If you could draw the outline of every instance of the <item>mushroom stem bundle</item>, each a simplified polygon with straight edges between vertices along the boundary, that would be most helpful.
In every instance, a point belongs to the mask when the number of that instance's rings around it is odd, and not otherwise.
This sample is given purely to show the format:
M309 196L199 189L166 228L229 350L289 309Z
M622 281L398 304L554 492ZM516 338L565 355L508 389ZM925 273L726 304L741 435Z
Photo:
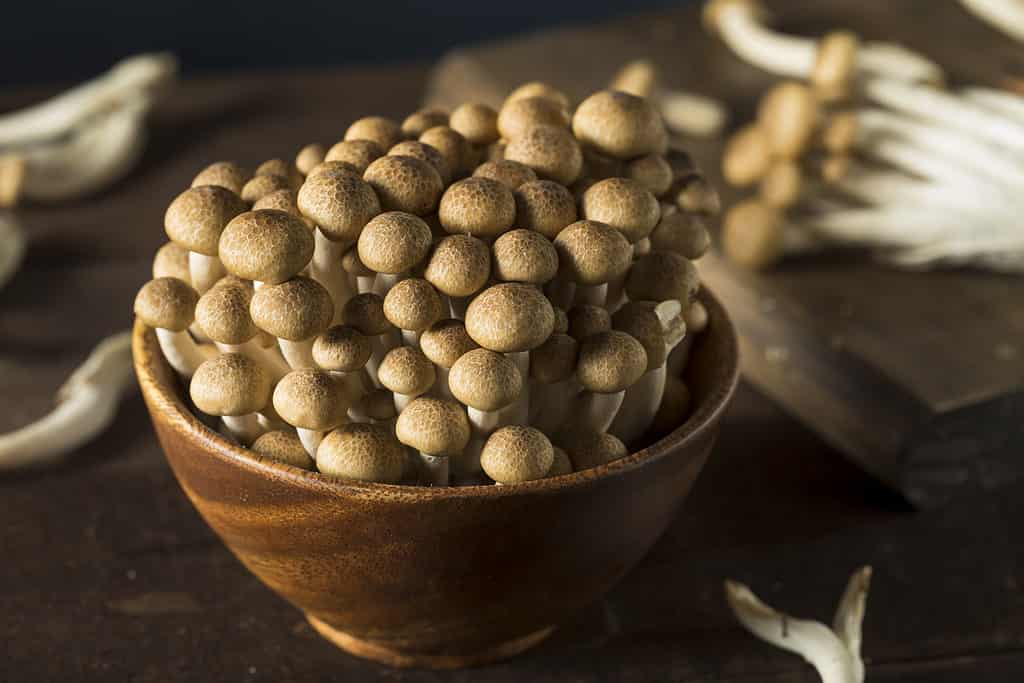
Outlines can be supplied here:
M57 392L58 406L42 419L12 432L0 436L0 472L43 464L57 459L90 441L107 428L113 420L121 396L132 380L130 332L123 332L104 339L97 345L83 364L76 369Z
M960 0L961 4L972 13L1016 40L1024 42L1024 7L1015 0Z

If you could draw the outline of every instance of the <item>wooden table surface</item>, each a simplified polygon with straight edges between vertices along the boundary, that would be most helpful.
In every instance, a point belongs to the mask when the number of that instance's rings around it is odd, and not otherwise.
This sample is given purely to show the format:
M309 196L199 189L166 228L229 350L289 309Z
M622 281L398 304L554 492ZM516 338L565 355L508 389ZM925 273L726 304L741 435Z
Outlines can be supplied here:
M682 512L648 557L607 596L537 649L509 662L465 672L394 671L349 657L314 635L300 614L250 576L217 540L190 506L164 461L138 394L128 396L113 428L57 469L0 477L0 635L1 681L305 681L316 680L473 681L811 681L814 673L797 658L761 644L738 627L725 606L720 585L727 576L747 582L770 603L799 614L828 620L850 571L869 562L876 570L863 637L870 682L1018 681L1024 672L1024 481L937 511L916 514L749 387L743 386L725 422L718 447ZM429 68L415 65L299 73L269 73L188 80L154 120L152 141L138 172L100 197L56 208L30 207L19 210L31 237L26 266L0 295L0 433L28 422L49 409L55 389L101 336L128 328L134 290L147 278L153 251L163 242L162 217L165 205L207 162L228 157L250 164L275 156L291 156L304 142L338 140L350 119L372 112L400 116L417 106ZM23 105L49 91L0 92L0 111Z

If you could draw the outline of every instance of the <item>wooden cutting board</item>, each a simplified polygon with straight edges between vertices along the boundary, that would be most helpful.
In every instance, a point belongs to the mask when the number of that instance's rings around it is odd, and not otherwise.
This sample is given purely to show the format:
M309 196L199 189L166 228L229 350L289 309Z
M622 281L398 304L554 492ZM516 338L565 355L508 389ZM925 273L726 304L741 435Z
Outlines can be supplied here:
M800 259L762 275L738 269L713 252L700 262L705 282L724 299L741 332L744 376L871 473L919 506L933 506L965 491L992 488L1024 473L1024 278L963 270L917 273L897 271L848 254ZM545 79L577 99L605 85L619 67L631 59L648 58L658 66L664 85L715 96L729 105L733 127L750 119L758 97L776 79L739 61L700 25L698 5L622 19L595 26L563 28L452 52L435 68L427 102L448 107L470 99L498 105L511 88L527 80ZM951 81L1003 86L1024 72L1024 49L965 13L956 2L927 0L866 3L858 0L768 2L775 25L794 33L818 35L835 28L851 28L867 38L898 41L933 58L947 69ZM726 188L718 169L722 140L677 140L673 143L692 152L729 202L738 196ZM752 451L757 449L759 425L748 425Z

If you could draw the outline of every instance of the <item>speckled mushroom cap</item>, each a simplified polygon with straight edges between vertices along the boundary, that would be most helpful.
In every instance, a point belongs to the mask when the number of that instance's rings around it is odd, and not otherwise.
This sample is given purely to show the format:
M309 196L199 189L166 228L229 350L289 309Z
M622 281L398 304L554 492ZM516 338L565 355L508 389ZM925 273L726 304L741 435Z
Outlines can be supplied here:
M493 273L495 278L509 282L520 282L541 285L554 278L558 270L558 256L555 248L551 241L539 232L525 229L516 229L503 234L493 243Z
M603 153L616 158L627 160L654 153L661 153L667 141L667 133L660 115L655 107L649 100L622 92L605 90L592 94L578 106L572 120L573 131L582 144L594 148Z
M546 476L551 477L560 476L572 473L574 471L572 463L567 453L562 449L557 447L553 447L553 463Z
M425 108L416 111L405 118L401 125L401 132L406 138L416 139L423 133L431 128L439 126L447 126L449 122L449 115L443 110L432 108Z
M253 203L252 210L273 209L286 212L301 218L301 214L298 209L294 193L289 189L280 189L265 195Z
M288 373L277 384L273 392L273 404L276 411L285 422L298 428L320 431L332 429L347 420L348 400L342 384L334 379L328 372L316 369L299 369Z
M554 325L553 332L558 333L568 333L569 325L566 311L556 306L553 306L554 318Z
M538 97L548 99L567 111L570 109L570 103L568 97L561 91L546 83L538 81L532 81L523 84L514 89L506 98L505 103L519 99Z
M578 216L576 203L572 194L564 185L548 180L537 180L520 185L513 193L516 205L516 224L520 227L537 231L550 239L555 239L561 230L577 220Z
M515 219L515 202L510 190L500 182L487 178L474 177L458 181L449 187L441 198L438 214L441 224L451 234L466 233L479 237L496 237L512 227Z
M396 425L396 436L402 443L423 453L435 456L455 456L460 454L468 443L471 433L469 421L464 408L453 401L429 397L420 397L409 403L399 416Z
M719 193L702 174L692 174L679 184L674 198L677 206L680 210L696 213L707 216L717 216L721 210L721 199Z
M478 346L468 335L463 321L456 319L444 319L436 322L423 332L419 340L420 348L430 361L443 368L450 369L458 359Z
M315 464L298 437L293 431L275 430L264 433L249 447L252 452L263 457L306 470L315 470Z
M188 189L176 197L167 208L164 219L165 231L170 239L190 251L210 256L217 256L220 233L232 218L248 210L246 203L233 191L218 186L206 185Z
M297 204L302 214L313 220L327 238L336 241L350 242L356 240L366 223L381 211L381 205L372 186L357 176L346 173L317 173L308 177L298 192Z
M326 156L326 149L322 143L310 143L302 148L297 154L294 163L295 168L303 175L308 175L312 169L324 161Z
M388 291L384 299L384 313L390 323L403 330L420 331L424 330L441 318L447 311L436 289L426 280L418 278L408 278L397 283Z
M307 175L307 179L322 173L347 175L351 175L362 178L362 171L353 164L349 162L340 160L330 160L321 162L312 168ZM373 144L366 141L352 141L355 142L365 142L368 144Z
M591 304L577 304L567 312L568 320L568 334L576 340L581 341L594 334L612 329L612 322L610 313L605 307Z
M820 39L817 50L815 63L810 79L813 89L820 100L830 102L845 98L849 93L856 70L856 64L860 43L858 36L850 31L836 31L825 35Z
M328 328L334 313L334 306L328 291L317 282L305 277L296 277L281 284L263 286L254 293L250 306L250 313L255 324L261 329L278 338L294 341L302 341L316 336Z
M403 475L407 455L389 430L380 425L354 423L342 425L325 436L318 448L316 462L318 470L324 475L354 480L391 484L399 482Z
M413 214L397 211L389 211L375 217L367 223L359 236L357 245L359 258L362 263L373 271L389 274L395 274L407 272L425 259L432 244L432 232L424 220Z
M220 235L219 254L226 271L240 278L272 284L284 282L299 273L311 260L314 249L314 237L302 219L286 212L270 209L245 212L231 220Z
M697 259L704 255L710 246L710 236L704 220L701 216L682 211L664 215L650 235L651 246L655 250L676 252L689 259Z
M665 363L669 350L667 344L679 340L685 332L685 323L682 316L682 307L674 299L660 304L652 301L631 301L622 306L613 316L612 321L615 329L626 333L635 338L644 348L647 359L646 371L654 370ZM660 305L664 316L674 314L666 324L658 314L657 309ZM673 312L664 310L675 307Z
M583 164L582 152L578 143L569 130L560 126L546 125L535 125L515 139L510 141L505 150L505 159L519 162L533 169L539 177L556 181L564 185L570 185L580 176Z
M397 411L395 405L393 392L382 388L378 388L367 393L360 402L360 406L364 414L371 419L378 420L389 420L397 417Z
M384 156L386 148L373 141L359 139L361 140L344 140L331 147L325 155L324 162L338 161L349 164L362 174L374 160Z
M662 400L653 420L649 433L657 436L667 434L683 424L690 413L692 403L691 394L687 386L681 379L670 374L666 376Z
M482 164L475 169L473 176L487 178L498 181L513 191L525 183L536 181L537 177L535 172L525 165L505 159L493 161L488 161Z
M671 299L675 299L686 305L695 297L700 285L699 272L692 262L679 254L672 252L655 251L642 256L635 262L627 277L625 287L627 294L631 300L665 301Z
M383 149L389 149L402 139L401 129L398 123L388 118L380 116L367 116L352 123L346 131L344 137L344 141L359 140L368 140L374 142Z
M459 357L449 370L449 387L454 397L464 404L481 411L496 411L511 405L519 396L523 390L524 380L515 362L503 354L482 348L471 350Z
M568 128L569 118L565 109L548 99L541 97L525 97L505 102L498 114L496 125L501 138L511 141L519 137L530 128L536 125L554 125Z
M558 439L559 444L566 450L576 471L579 471L603 465L628 455L628 450L623 442L613 435L589 429L578 428L569 431L567 435Z
M609 178L593 184L583 195L582 210L585 218L605 223L618 230L631 243L635 243L649 235L660 218L661 210L656 197L635 181L625 178Z
M674 178L671 166L662 155L652 154L632 160L625 165L624 172L625 176L633 180L657 197L664 195L670 188Z
M138 292L134 302L134 314L148 326L178 332L185 330L192 324L199 295L190 285L181 280L171 277L160 277L147 282Z
M418 140L435 148L444 156L454 176L458 176L468 171L471 166L474 155L470 143L460 134L448 126L442 125L427 129L419 136Z
M195 318L205 334L214 341L226 344L243 344L257 335L258 329L252 320L249 310L253 293L252 286L240 280L223 278L200 297L195 309Z
M485 348L504 353L528 351L542 344L552 333L554 322L554 313L550 302L539 289L531 285L516 283L502 283L484 290L468 306L465 317L467 331L472 339Z
M256 169L254 173L255 177L264 176L277 176L285 178L288 182L288 187L296 192L304 180L304 176L294 165L280 158L263 161Z
M473 295L482 289L487 282L491 272L491 255L489 247L481 240L470 235L449 235L438 242L428 260L424 273L425 279L446 295L454 297L464 297Z
M407 156L417 158L430 164L438 173L444 186L451 182L453 172L448 163L447 159L435 148L428 144L414 140L405 140L392 147L388 152L388 156Z
M271 390L271 381L267 372L255 361L241 354L226 353L205 361L198 367L190 382L190 395L196 406L205 414L217 416L237 416L249 414L263 410L269 401Z
M802 83L791 81L774 86L761 101L758 112L758 125L765 132L770 146L775 155L783 158L794 159L799 157L807 147L814 133L819 115L818 102L810 88Z
M434 211L444 187L441 177L435 168L429 163L417 158L406 156L384 156L371 163L364 173L364 178L376 192L382 208L389 211L402 211L418 215L425 215Z
M221 161L210 164L197 174L191 184L192 188L209 185L222 187L240 195L244 185L252 176L251 172L234 162L230 161Z
M429 390L433 385L436 379L436 371L434 366L426 356L418 349L411 347L404 346L391 349L384 357L378 369L378 378L382 386L397 394L409 396L418 396Z
M503 484L513 484L542 478L546 476L554 461L554 452L551 442L542 432L535 428L521 425L510 425L497 430L490 435L481 452L481 465L485 473L494 480Z
M253 176L243 187L240 195L243 200L251 204L257 201L268 194L281 189L292 189L292 185L286 177L277 175L271 175L266 174Z
M181 280L187 284L191 284L188 250L173 242L167 242L159 248L154 258L152 269L153 278L173 277Z
M349 372L359 370L364 367L372 352L372 345L369 338L351 326L336 325L329 328L315 338L312 350L313 361L321 368L328 371Z
M581 220L570 225L561 231L553 242L558 253L561 271L577 283L588 285L594 285L606 283L624 274L630 267L630 249L628 241L620 232L603 223L590 220Z
M341 314L342 323L352 327L367 336L378 336L394 329L384 314L384 298L372 292L366 292L352 297L344 304Z
M471 143L477 145L488 145L498 140L500 136L498 130L497 123L498 115L493 108L481 103L470 102L462 104L453 111L450 117L448 125Z
M356 276L368 277L376 275L376 271L370 269L363 263L358 254L358 245L354 245L346 251L342 258L342 268L351 275Z
M647 357L643 345L629 334L616 330L591 335L581 342L576 371L577 378L586 390L598 393L614 393L622 391L635 383L645 373L647 366Z
M572 376L576 369L579 346L577 341L567 334L555 332L543 344L530 352L530 376L533 380L546 384L560 382L568 379Z
M783 255L784 218L781 212L756 199L746 199L732 206L724 217L721 237L723 250L732 261L749 268L761 268L776 263Z

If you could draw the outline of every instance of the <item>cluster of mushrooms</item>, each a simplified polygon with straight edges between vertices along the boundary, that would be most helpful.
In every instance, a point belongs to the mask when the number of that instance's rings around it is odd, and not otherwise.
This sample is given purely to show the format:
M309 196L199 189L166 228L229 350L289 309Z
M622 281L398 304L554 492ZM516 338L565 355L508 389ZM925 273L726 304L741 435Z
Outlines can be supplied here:
M154 329L167 362L186 380L196 409L220 420L221 430L260 455L336 477L388 483L453 484L512 484L594 467L620 457L646 433L666 433L686 419L691 398L681 378L693 337L708 325L708 312L697 298L700 277L694 263L710 245L705 219L719 210L718 197L687 154L669 148L665 125L650 100L619 91L597 91L572 110L565 94L535 81L512 91L499 111L473 102L451 111L419 110L400 123L377 115L358 119L334 146L308 145L290 162L273 158L249 172L233 162L217 162L203 169L165 211L167 242L155 255L152 280L141 288L134 305L136 317Z

